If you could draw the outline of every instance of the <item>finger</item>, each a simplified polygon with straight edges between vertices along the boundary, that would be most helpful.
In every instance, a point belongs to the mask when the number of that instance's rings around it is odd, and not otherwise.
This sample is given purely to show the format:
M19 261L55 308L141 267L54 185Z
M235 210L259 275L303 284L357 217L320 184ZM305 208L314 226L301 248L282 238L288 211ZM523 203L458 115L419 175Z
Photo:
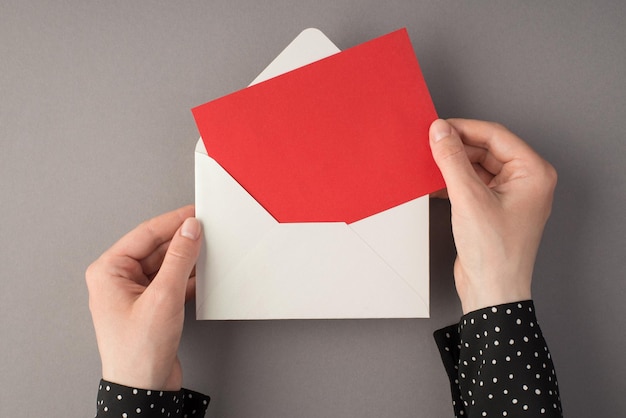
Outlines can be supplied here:
M483 183L483 184L488 185L491 183L495 176L490 172L484 168L481 164L476 163L472 163L472 165L476 173L480 179Z
M114 254L131 257L137 260L143 259L156 250L163 243L169 241L185 219L193 215L195 206L191 205L164 214L144 222L123 237L111 247L110 251Z
M139 263L135 260L129 257L120 256L116 256L109 253L104 253L93 263L88 267L85 274L87 282L88 288L98 282L102 282L109 287L117 287L114 283L121 283L118 281L116 282L110 279L114 278L132 281L144 287L149 284L149 279L144 273Z
M469 193L475 195L477 187L484 187L484 184L474 169L465 151L464 145L455 129L444 120L439 119L432 123L429 131L430 139L430 144L433 157L443 176L447 187L448 194L451 200L459 199Z
M156 275L151 285L164 294L168 295L168 299L175 303L184 302L190 275L199 254L201 242L199 238L201 234L201 227L199 221L194 218L188 218L184 222L180 229L176 233L172 239L160 269Z
M464 144L465 150L468 157L470 161L474 164L478 164L487 171L493 175L497 175L501 171L503 167L503 163L497 160L494 155L484 148L479 147L466 144Z
M163 243L153 252L145 258L140 261L143 271L147 276L151 276L157 273L162 263L168 248L171 242L171 240Z
M448 121L457 131L465 144L483 148L489 151L498 162L502 163L506 163L519 158L537 157L537 154L521 139L503 126L496 123L483 121L463 119L449 119Z

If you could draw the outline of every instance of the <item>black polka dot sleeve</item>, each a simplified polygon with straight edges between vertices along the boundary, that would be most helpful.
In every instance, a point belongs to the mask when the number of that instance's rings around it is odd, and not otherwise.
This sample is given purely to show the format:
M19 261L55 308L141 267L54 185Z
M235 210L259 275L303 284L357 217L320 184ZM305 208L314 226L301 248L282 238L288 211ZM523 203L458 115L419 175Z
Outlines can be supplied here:
M536 319L534 306L532 300L486 308L465 314L458 324L436 331L434 335L451 385L454 412L456 417L563 417L555 371L547 345Z
M101 380L100 382L97 400L97 411L96 418L114 417L119 418L149 418L153 417L164 418L168 417L175 418L198 418L204 417L210 398L200 393L184 389L177 391L164 391L137 389Z

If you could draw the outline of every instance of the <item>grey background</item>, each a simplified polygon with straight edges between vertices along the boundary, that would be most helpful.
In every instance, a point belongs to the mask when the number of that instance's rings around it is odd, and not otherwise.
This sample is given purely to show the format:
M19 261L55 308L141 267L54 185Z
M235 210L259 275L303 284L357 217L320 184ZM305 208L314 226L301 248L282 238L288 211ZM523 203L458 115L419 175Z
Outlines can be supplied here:
M189 108L246 86L304 27L319 27L343 50L406 25L440 115L497 120L524 138L558 169L560 176L552 218L547 227L536 268L534 294L541 323L555 359L566 417L622 417L626 408L625 261L626 107L626 5L621 1L512 2L508 1L242 1L66 2L2 0L0 12L0 416L92 416L100 370L83 277L85 267L120 236L142 220L193 201L193 149L198 136ZM427 320L287 321L257 322L196 322L190 305L181 350L186 386L213 395L208 417L447 417L452 415L447 381L430 333L458 320L460 311L450 272L454 254L447 202L431 201L432 318Z

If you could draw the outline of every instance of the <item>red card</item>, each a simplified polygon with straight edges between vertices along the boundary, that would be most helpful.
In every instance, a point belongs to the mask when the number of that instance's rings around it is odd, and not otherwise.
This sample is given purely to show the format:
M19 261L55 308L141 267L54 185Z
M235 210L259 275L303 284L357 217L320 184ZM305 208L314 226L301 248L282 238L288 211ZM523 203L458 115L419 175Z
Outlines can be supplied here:
M208 155L218 163L279 222L339 222L352 223L445 187L442 177L431 155L428 138L429 125L437 116L406 31L402 29L192 109Z

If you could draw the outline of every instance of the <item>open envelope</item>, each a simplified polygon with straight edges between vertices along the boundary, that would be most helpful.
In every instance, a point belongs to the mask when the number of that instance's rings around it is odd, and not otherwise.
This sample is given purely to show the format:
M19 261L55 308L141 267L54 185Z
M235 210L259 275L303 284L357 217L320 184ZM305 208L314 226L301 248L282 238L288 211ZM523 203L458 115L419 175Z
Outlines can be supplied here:
M429 317L429 278L428 195L413 199L352 222L280 222L213 158L209 156L202 138L196 146L195 157L196 183L196 217L202 222L204 230L204 244L197 266L196 306L198 319L286 319L309 318L390 318ZM308 29L300 34L251 84L256 84L338 53L337 47L318 30ZM445 186L439 174L429 169L426 194ZM431 108L430 120L437 117Z

